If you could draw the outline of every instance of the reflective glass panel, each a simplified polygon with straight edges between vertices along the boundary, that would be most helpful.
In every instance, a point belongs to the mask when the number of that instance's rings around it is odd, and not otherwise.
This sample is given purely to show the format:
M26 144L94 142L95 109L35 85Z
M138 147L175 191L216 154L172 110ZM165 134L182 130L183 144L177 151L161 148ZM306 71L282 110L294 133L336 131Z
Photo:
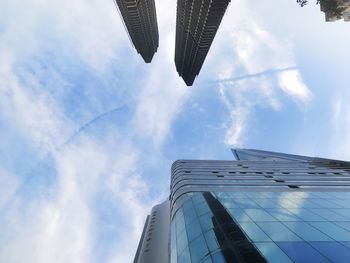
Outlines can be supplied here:
M292 261L276 244L272 242L257 242L255 244L260 251L268 261L270 263L292 263Z
M332 239L317 229L313 227L309 224L305 222L285 222L282 224L286 225L286 226L300 237L306 241L331 241Z
M315 263L332 262L326 258L322 255L315 249L305 242L278 242L277 244L294 262L301 263Z
M261 221L261 222L268 221L275 221L277 220L264 210L262 209L244 209L243 211L254 221L258 222Z
M258 226L274 241L302 241L300 238L280 222L257 222Z
M235 208L237 209L228 209L229 212L234 219L239 222L250 222L252 221L248 215L241 209L239 208Z
M190 246L190 253L192 262L194 263L198 262L208 254L208 252L209 252L204 238L203 235L201 235L191 242L190 243L189 248Z
M349 263L350 257L350 250L340 243L334 242L310 242L310 245L317 249L320 253L324 255L332 261L338 263Z
M247 222L245 223L240 223L240 226L249 237L252 241L256 242L271 241L271 240L256 224L252 222L251 223Z
M330 222L310 222L310 224L321 231L335 240L340 241L350 241L350 232L348 231L347 231L334 223Z

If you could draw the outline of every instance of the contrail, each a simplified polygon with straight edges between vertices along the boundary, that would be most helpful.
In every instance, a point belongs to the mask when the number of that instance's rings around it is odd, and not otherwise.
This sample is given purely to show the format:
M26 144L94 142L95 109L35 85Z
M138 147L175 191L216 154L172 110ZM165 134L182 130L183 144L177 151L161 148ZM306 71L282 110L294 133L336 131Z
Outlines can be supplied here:
M123 109L128 108L128 104L124 104L124 105L116 107L100 114L95 117L82 125L70 136L60 145L56 147L56 151L59 151L67 145L76 138L79 134L98 121L104 117L108 115ZM45 160L52 154L53 154L53 151L50 151L45 154L45 156L38 160L31 170L26 173L23 180L23 185L29 179L29 175L33 173L37 168L45 164Z
M205 84L216 84L230 82L234 82L242 80L260 77L265 75L269 75L276 74L282 72L295 70L298 68L294 66L293 67L289 67L278 69L272 69L260 72L253 74L247 74L242 76L231 78L215 80L208 83Z
M57 150L59 150L69 143L78 135L85 130L90 126L104 117L117 111L122 110L128 107L127 104L124 104L124 105L116 107L108 111L102 113L98 115L92 119L80 126L66 141L57 148Z

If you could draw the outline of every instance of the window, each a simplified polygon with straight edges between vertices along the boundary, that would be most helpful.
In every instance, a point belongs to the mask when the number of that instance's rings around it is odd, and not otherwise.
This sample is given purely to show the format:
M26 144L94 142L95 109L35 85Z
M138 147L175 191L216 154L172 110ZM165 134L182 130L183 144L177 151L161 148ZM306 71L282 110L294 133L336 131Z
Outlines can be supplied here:
M255 243L255 244L260 251L268 261L270 263L282 263L280 262L287 263L292 263L291 259L274 243L272 242L257 242L259 243Z
M190 253L192 262L198 262L204 257L208 254L208 249L204 238L203 235L200 235L200 236L191 242L189 246L190 248Z
M305 242L278 242L277 245L294 261L299 263L324 262L329 262L329 260L328 260L324 257L316 250L307 243Z
M301 239L285 226L282 223L278 222L257 222L258 226L274 241L287 241L285 242L292 241L302 241Z
M285 222L282 224L286 225L286 226L300 237L306 241L332 241L332 239L327 236L323 233L317 229L305 222Z
M311 247L312 246L322 254L334 262L341 263L348 263L350 258L350 250L341 244L336 242L310 242Z

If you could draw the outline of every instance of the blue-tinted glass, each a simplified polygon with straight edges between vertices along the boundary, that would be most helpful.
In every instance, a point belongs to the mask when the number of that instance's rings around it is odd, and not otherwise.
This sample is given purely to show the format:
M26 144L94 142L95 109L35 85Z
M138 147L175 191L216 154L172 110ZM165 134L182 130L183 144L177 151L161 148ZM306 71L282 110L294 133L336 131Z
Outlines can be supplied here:
M190 243L189 248L190 246L190 251L192 262L193 263L194 263L198 262L208 254L208 249L204 238L203 235L200 235L200 236L191 242Z
M306 241L331 241L332 239L327 236L317 229L308 224L309 223L298 221L300 222L284 222L284 226L285 224L286 226L300 237Z
M201 203L195 206L196 208L196 209L198 216L200 216L204 214L205 214L210 211L209 207L208 207L207 203Z
M199 218L199 219L203 232L212 228L214 228L213 221L213 217L212 213L208 213L204 215Z
M247 222L249 223L241 223L239 224L246 234L252 241L256 242L271 241L271 240L256 224L252 222L251 223Z
M321 255L318 251L311 247L308 243L304 242L278 242L277 244L294 262L299 263L315 263L330 262L328 259Z
M171 231L170 238L171 242L170 244L171 256L171 262L177 263L177 256L176 239L176 235L175 220L173 220L173 222L171 224Z
M254 200L254 201L259 198L267 198L269 193L263 192L246 192L246 195L250 198Z
M349 232L337 225L331 222L310 222L311 225L317 228L321 231L335 240L340 241L350 241L350 232Z
M338 204L344 208L350 208L350 202L347 200L339 199L338 201L337 199L337 204Z
M321 192L323 193L319 192L309 192L308 194L308 198L311 199L316 199L325 198L329 198L323 194L326 194L326 192Z
M257 222L262 221L276 221L276 219L274 218L264 210L262 209L243 209L244 211L252 220Z
M334 199L346 199L350 198L350 197L349 193L345 192L330 192L329 191L328 196Z
M244 208L260 208L253 200L246 198L236 198L235 200L234 198L234 202L239 206L237 207Z
M316 202L315 204L314 200L319 200L317 199L312 199L306 198L308 199L297 199L291 200L295 203L298 203L298 208L300 209L305 208L303 209L316 208L320 208L320 207Z
M255 243L255 244L264 257L266 258L269 263L287 263L292 262L290 258L274 243L272 242L261 242L263 243L257 242L259 243Z
M328 209L310 209L310 211L324 218L328 221L347 221L349 220L345 217L341 216L341 215L334 212Z
M287 210L294 214L298 217L305 221L325 221L327 220L323 218L318 215L315 214L311 212L307 209L289 209Z
M200 193L198 193L192 197L193 203L196 205L198 205L204 202L205 202L205 200L202 194Z
M331 209L332 211L345 217L349 220L346 221L349 221L350 217L350 209Z
M319 206L317 207L324 208L341 208L341 205L340 205L335 202L329 200L321 199L314 199L311 201Z
M244 212L242 209L236 208L238 209L228 209L229 212L234 219L238 222L250 222L252 221L249 216L245 213Z
M177 254L176 250L172 249L170 255L170 262L175 263L177 262Z
M182 209L179 209L176 214L175 218L176 228L177 233L178 233L182 232L185 228L185 224L184 217L182 211Z
M196 237L202 233L200 225L198 220L196 219L197 220L193 220L191 224L190 224L186 227L188 239L189 242L196 238Z
M190 210L184 211L184 216L186 224L187 225L188 225L197 217L196 213L194 209Z
M177 254L179 255L185 248L188 244L187 238L186 231L182 231L180 235L177 235Z
M350 222L333 222L335 223L343 228L348 231L350 231Z
M206 256L208 257L206 258L202 261L200 262L203 263L213 263L213 262L210 256Z
M265 208L279 208L280 206L278 202L276 202L276 199L266 198L261 198L259 199L254 199L254 200L260 207Z
M350 249L350 242L341 242L341 244L342 244L349 249Z
M219 248L219 247L216 237L215 233L211 230L205 233L205 238L210 251L214 251Z
M246 193L242 192L228 192L227 195L228 196L232 198L245 198L247 197Z
M288 211L288 210L282 208L280 209L265 209L268 213L278 220L281 221L299 221L302 220L296 217L296 216L289 212Z
M279 202L279 205L284 208L300 208L300 204L297 204L290 200L286 198L281 198Z
M193 209L193 207L192 200L190 199L186 201L182 206L184 211L194 210Z
M239 204L235 203L232 199L221 199L220 201L225 208L239 208Z
M274 241L302 241L301 239L285 226L282 223L278 222L257 222L258 226Z
M226 261L221 251L219 251L217 252L213 254L212 253L212 257L213 263L226 263Z
M338 263L349 263L350 259L350 250L341 244L336 242L310 242L310 245L317 249L319 252L328 258L332 261Z
M283 192L269 192L266 194L268 198L276 199L280 198L283 194Z
M187 263L191 262L191 260L189 250L187 246L178 257L178 263Z

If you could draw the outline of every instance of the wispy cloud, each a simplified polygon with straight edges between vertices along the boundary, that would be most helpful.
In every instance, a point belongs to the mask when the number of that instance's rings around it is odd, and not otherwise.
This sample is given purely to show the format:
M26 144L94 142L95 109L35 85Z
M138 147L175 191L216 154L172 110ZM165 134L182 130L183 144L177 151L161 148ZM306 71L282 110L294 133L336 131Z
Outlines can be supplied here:
M42 1L31 0L25 4L31 8L22 8L23 3L16 1L0 3L0 10L8 10L9 15L0 17L0 111L0 122L18 132L17 140L31 145L23 157L14 152L9 158L26 167L20 171L12 164L14 174L0 166L2 180L6 180L6 190L0 200L2 211L0 226L3 234L0 238L0 262L130 262L134 255L146 214L154 203L165 196L165 192L152 193L152 189L163 189L162 185L146 185L148 180L162 181L166 170L147 179L147 167L157 165L163 168L165 160L154 158L162 154L146 154L144 150L159 153L174 120L185 102L188 91L176 74L172 63L161 58L169 56L172 46L162 44L150 68L144 64L129 42L113 2L85 1L46 3ZM159 4L158 15L162 20L160 31L170 43L174 42L173 25L176 16L166 16L169 6L175 7L175 3L168 1ZM14 144L5 144L0 140L0 145L6 145L0 152L7 155ZM127 103L128 107L114 107ZM39 165L32 168L39 159Z
M268 107L280 111L283 107L281 96L281 91L292 100L303 105L307 104L312 97L312 93L304 82L297 67L295 61L291 41L281 39L258 24L253 13L243 1L237 1L230 6L230 10L224 18L222 27L220 29L207 62L215 64L210 73L217 75L217 80L211 81L206 79L203 83L212 83L213 86L217 85L222 100L229 112L230 119L224 124L227 128L225 144L242 146L244 142L243 134L246 139L249 133L247 127L253 117L252 113L259 106Z

